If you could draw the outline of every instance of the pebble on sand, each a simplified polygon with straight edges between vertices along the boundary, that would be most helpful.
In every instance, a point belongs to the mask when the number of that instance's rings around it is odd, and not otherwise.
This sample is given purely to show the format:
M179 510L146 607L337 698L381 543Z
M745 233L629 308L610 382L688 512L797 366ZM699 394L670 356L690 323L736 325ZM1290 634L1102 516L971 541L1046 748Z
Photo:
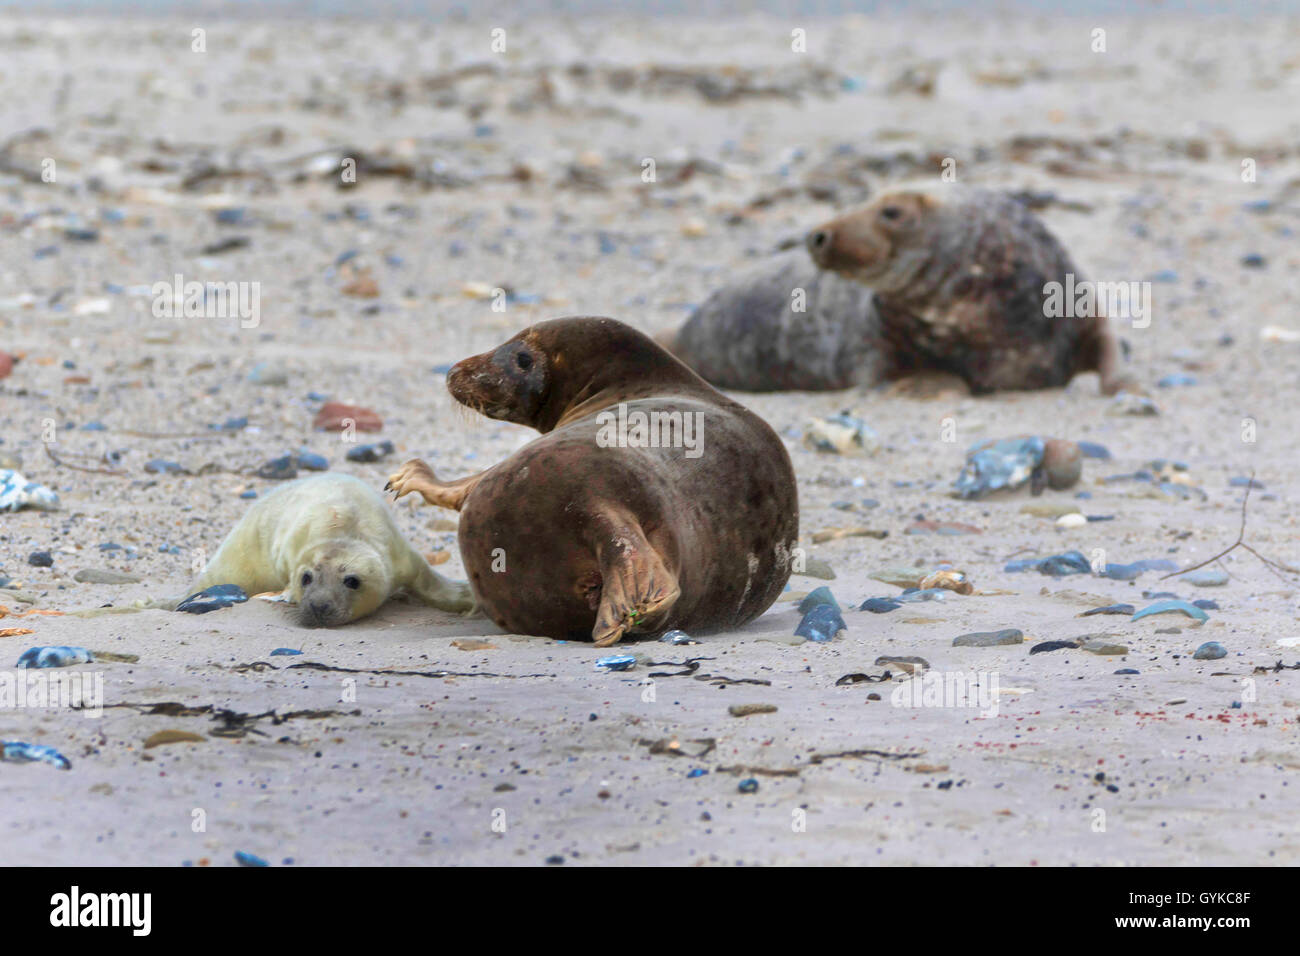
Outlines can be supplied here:
M1024 640L1023 632L1018 629L1005 629L995 632L978 632L961 635L953 639L952 646L985 647L1022 644Z
M1122 603L1094 608L1084 612L1079 616L1110 615L1117 615L1132 616L1135 611L1135 607L1130 604L1124 604Z
M1193 571L1181 576L1180 580L1197 587L1214 587L1227 585L1229 578L1228 572L1218 568L1204 568Z
M1131 620L1136 621L1146 617L1167 613L1181 613L1192 619L1203 622L1208 620L1208 614L1203 610L1185 601L1179 600L1162 600L1154 603L1138 611L1132 616Z
M1193 655L1194 659L1203 660L1217 660L1226 657L1228 652L1224 646L1218 642L1206 642L1199 646Z
M1085 639L1080 643L1080 649L1097 655L1108 656L1121 656L1130 653L1128 646L1115 643L1103 636L1097 636Z
M1050 652L1063 649L1076 649L1080 646L1077 641L1058 640L1042 642L1031 647L1029 654L1033 655Z
M794 632L795 636L800 636L816 642L828 642L847 630L841 614L838 608L825 604L817 604L806 612Z
M342 431L350 425L358 431L367 432L375 432L383 430L383 422L379 415L371 409L334 402L327 402L320 409L313 422L313 429L329 431Z
M805 614L817 605L826 605L839 609L839 604L828 587L822 586L815 589L803 598L797 609L801 614Z
M377 443L362 445L349 449L345 456L350 461L364 463L370 463L377 462L390 455L395 451L395 446L390 440Z

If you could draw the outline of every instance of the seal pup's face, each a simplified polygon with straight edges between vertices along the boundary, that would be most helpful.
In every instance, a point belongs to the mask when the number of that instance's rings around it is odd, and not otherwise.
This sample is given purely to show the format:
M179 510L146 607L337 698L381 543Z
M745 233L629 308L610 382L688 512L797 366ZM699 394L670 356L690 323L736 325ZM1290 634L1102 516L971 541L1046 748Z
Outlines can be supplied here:
M871 282L887 275L906 251L916 246L925 233L922 221L937 204L936 198L920 191L899 191L887 194L864 207L847 213L812 230L806 237L807 247L815 263L821 268L858 281Z
M368 545L355 541L331 542L303 558L295 570L289 589L290 600L296 604L299 624L309 627L329 627L344 624L374 612L391 592L391 578L381 557Z
M448 373L447 386L453 397L463 405L491 418L534 427L548 394L551 375L551 360L532 329L527 329L495 349L460 361Z

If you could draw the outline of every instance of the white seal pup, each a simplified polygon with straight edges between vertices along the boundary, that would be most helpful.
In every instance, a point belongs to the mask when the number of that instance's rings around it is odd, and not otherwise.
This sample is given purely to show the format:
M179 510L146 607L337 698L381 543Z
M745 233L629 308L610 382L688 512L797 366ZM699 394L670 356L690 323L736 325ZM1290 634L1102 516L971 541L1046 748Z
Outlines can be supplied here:
M191 592L222 584L236 584L248 595L284 589L287 599L296 605L300 624L312 627L341 625L373 613L392 595L402 589L424 603L446 611L469 614L476 606L469 584L449 580L436 573L402 535L381 495L356 477L332 472L287 483L256 502L233 528L194 584Z

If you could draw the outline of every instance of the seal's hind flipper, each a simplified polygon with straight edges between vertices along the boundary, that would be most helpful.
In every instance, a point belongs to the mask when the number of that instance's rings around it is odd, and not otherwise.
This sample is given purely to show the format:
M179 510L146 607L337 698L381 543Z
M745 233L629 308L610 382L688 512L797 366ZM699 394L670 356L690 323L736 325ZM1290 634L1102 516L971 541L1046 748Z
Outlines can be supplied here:
M596 622L592 634L596 646L603 647L616 643L625 633L652 631L671 609L681 593L677 578L664 563L661 556L646 538L638 521L629 513L609 513L596 521L597 535L596 546L601 575L601 590Z
M412 549L408 549L407 567L400 570L398 582L407 592L424 604L449 612L471 617L479 610L476 598L468 582L451 580L437 573L424 558Z
M404 464L399 471L390 476L384 490L393 492L396 499L412 492L418 492L428 504L459 511L467 497L484 473L446 482L439 480L431 467L421 460L413 459Z

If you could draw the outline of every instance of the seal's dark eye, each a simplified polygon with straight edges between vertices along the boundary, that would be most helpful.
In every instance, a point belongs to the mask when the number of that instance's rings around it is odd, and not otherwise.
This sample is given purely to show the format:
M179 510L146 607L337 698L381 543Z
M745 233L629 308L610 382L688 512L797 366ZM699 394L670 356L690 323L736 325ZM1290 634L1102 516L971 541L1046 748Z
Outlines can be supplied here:
M346 587L354 590L359 589L361 583L359 578L354 575L344 577L343 582Z
M302 576L301 582L303 586L310 585L313 579L310 572L304 572Z
M533 360L530 354L526 352L520 352L517 356L516 361L519 368L523 370L528 370L533 365Z
M904 211L899 207L895 206L887 206L881 209L880 214L881 218L891 221L895 221L901 219Z

